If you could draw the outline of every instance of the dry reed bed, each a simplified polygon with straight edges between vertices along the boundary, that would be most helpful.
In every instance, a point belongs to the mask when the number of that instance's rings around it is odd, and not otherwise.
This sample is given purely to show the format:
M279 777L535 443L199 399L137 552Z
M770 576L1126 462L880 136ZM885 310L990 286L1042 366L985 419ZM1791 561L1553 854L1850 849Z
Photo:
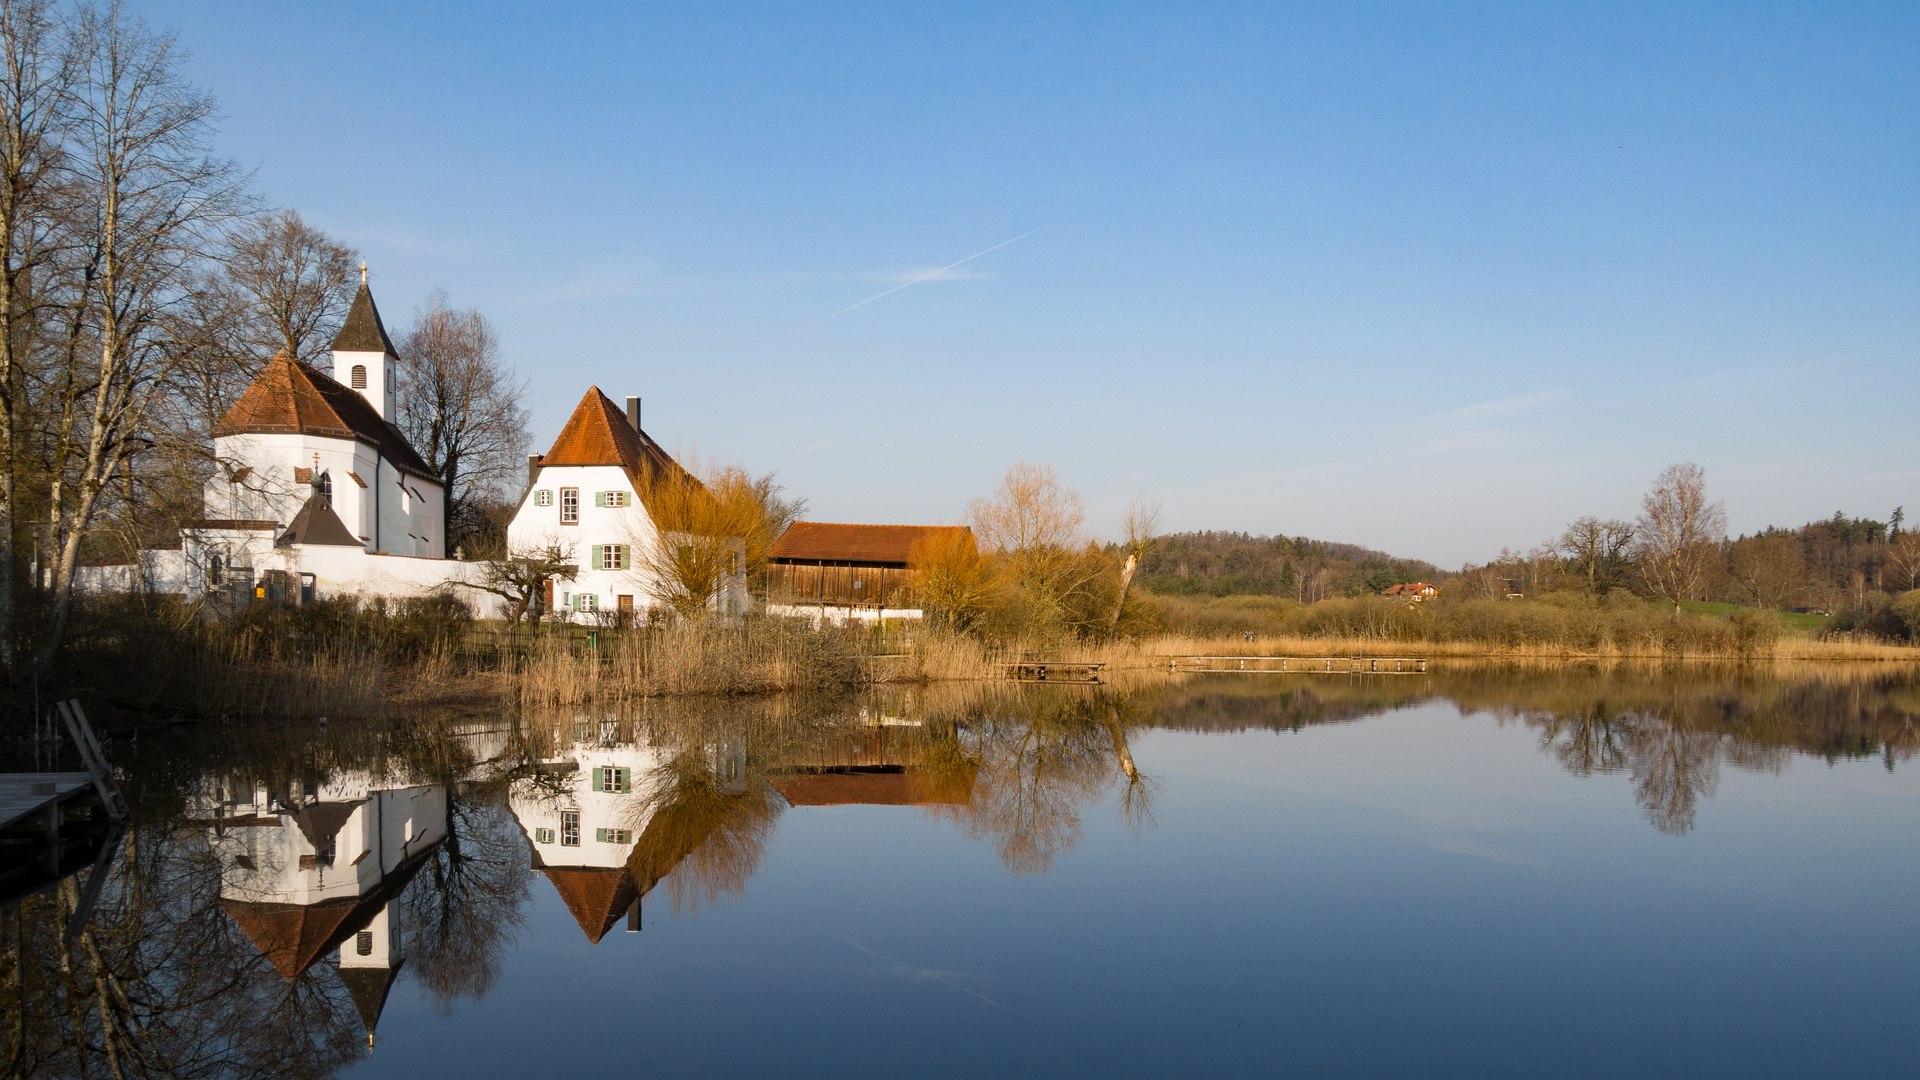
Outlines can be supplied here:
M1606 642L1585 650L1562 644L1394 641L1352 637L1207 637L1170 635L1135 643L992 649L969 637L922 629L900 638L893 652L874 655L872 636L854 632L818 631L776 621L756 621L741 627L688 626L616 636L597 651L586 651L557 636L538 642L511 674L513 696L522 707L537 708L659 696L776 694L809 691L842 692L862 687L1004 680L1010 658L1040 656L1062 662L1104 663L1103 680L1124 690L1169 675L1169 658L1181 656L1426 657L1445 662L1558 663L1737 662L1920 662L1920 648L1864 642L1767 641L1742 650L1723 640L1624 649Z

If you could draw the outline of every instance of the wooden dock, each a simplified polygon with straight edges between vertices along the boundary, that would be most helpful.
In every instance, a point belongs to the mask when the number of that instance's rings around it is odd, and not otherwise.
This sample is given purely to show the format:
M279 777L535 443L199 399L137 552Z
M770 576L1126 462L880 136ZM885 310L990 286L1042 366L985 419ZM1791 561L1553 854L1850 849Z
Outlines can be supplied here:
M1425 674L1428 660L1423 657L1375 657L1355 656L1333 657L1231 656L1180 656L1169 658L1169 672L1197 673L1300 674L1371 674L1404 675Z
M0 905L41 890L94 863L117 825L97 789L93 774L86 772L0 774Z
M1099 684L1101 670L1106 666L1105 662L1091 662L1048 660L1022 660L1001 662L1011 681L1028 682L1053 682Z

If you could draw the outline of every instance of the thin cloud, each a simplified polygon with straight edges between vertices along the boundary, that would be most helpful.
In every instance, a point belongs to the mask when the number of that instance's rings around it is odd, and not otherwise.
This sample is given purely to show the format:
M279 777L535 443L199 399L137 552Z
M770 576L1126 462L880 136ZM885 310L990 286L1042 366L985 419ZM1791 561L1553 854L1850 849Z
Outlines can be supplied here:
M1048 226L1043 226L997 244L944 267L912 277L901 284L825 316L815 322L822 322L846 313L916 284L931 280L937 280L944 275L969 262L1041 231Z

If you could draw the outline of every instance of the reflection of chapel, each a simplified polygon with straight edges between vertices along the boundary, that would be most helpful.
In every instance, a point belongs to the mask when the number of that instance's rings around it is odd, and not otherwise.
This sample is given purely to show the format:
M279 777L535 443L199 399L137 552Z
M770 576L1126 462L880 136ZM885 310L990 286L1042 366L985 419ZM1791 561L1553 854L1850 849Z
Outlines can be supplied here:
M338 972L361 1017L370 1043L384 1004L404 960L403 921L397 898L447 834L446 790L436 785L377 790L365 773L349 773L314 787L295 784L285 791L223 785L199 798L195 813L221 866L221 907L282 977L292 983L323 957L338 950Z

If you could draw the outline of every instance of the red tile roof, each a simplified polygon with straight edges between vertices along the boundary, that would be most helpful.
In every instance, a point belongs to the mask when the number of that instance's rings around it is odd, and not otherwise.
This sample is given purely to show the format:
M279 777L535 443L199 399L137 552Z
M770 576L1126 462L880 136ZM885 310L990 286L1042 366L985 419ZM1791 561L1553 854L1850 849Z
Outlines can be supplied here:
M908 564L921 546L933 541L961 537L971 543L971 531L964 526L874 525L796 522L788 528L769 550L768 555L772 559L838 562Z
M356 439L373 447L401 470L438 483L438 478L396 426L384 420L360 394L303 363L276 354L212 432L217 436L245 433L300 433Z
M638 431L628 422L625 412L595 386L588 389L550 449L537 463L541 466L619 466L625 470L636 492L644 496L647 490L646 480L660 470L686 475L678 463L644 432Z
M605 868L593 867L547 868L544 873L591 942L596 943L617 924L634 901L640 897L640 891L626 867Z
M965 805L970 801L970 790L950 790L958 785L940 785L921 774L911 772L871 773L852 772L784 775L770 778L771 785L793 806L863 805L925 805L942 804Z

